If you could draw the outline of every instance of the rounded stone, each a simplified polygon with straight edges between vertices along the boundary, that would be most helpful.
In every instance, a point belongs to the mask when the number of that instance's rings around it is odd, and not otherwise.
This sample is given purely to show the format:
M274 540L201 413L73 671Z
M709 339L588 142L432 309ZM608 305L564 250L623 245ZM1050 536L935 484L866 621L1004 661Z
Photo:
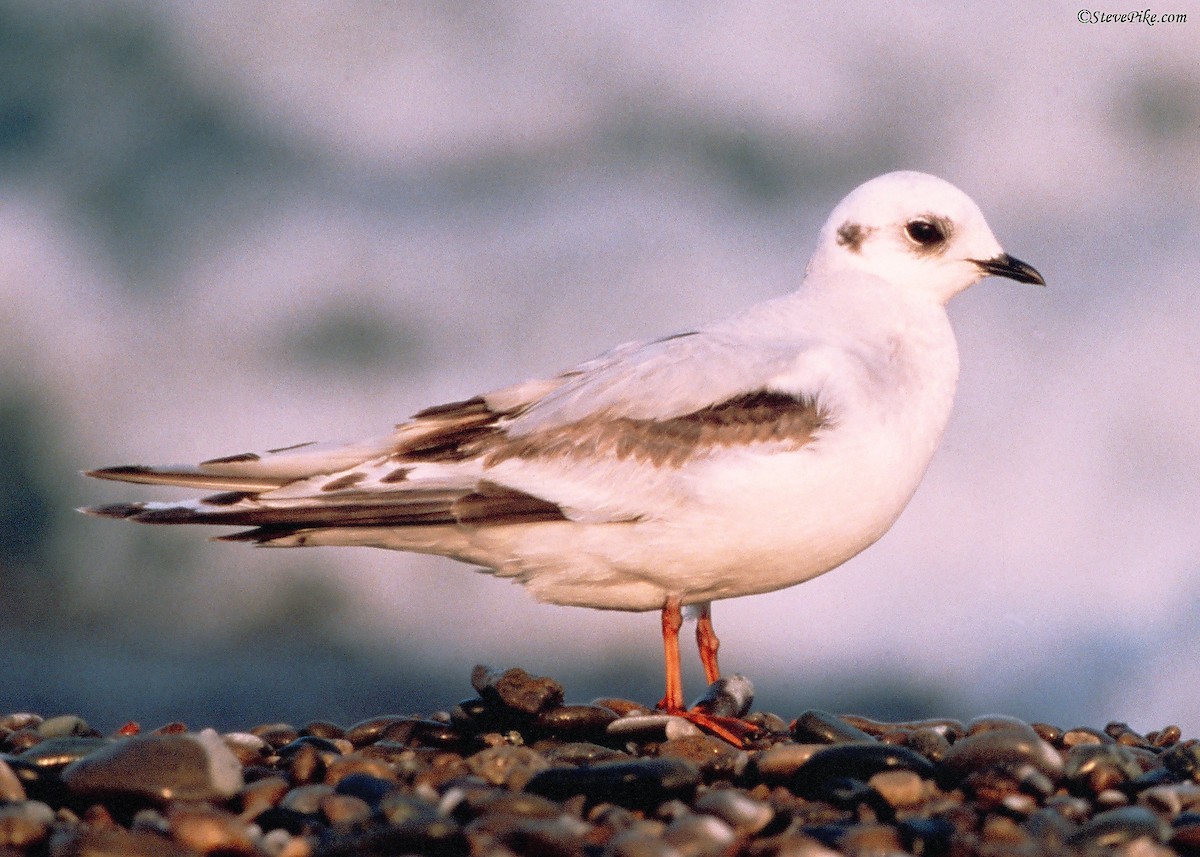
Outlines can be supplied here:
M27 796L24 788L13 769L4 759L0 757L0 801L7 802L16 802L25 800Z
M61 773L62 782L73 792L80 795L117 794L136 795L158 800L207 800L229 798L244 786L241 764L215 731L207 729L199 733L137 736L112 743L68 765Z
M749 678L739 673L719 678L710 684L703 695L693 703L693 707L704 713L717 717L742 718L748 713L754 701L754 687Z
M926 794L925 782L918 773L907 770L887 770L874 774L867 782L873 788L892 806L896 808L916 807L922 803Z
M34 728L37 733L46 738L73 737L99 737L100 733L95 730L82 718L75 715L62 715L45 719Z
M41 768L54 768L63 767L88 756L103 748L114 745L110 739L99 737L65 736L45 739L28 748L17 757L21 762Z
M748 755L743 751L733 747L726 742L708 735L699 734L670 739L661 744L658 751L659 757L674 757L684 759L696 765L700 770L706 781L710 782L719 779L733 779L742 773L748 763Z
M532 676L522 669L516 668L500 671L478 664L472 673L471 684L483 699L529 714L535 714L546 709L561 705L564 693L562 685L550 678Z
M492 785L503 786L516 790L523 788L527 782L539 772L547 769L549 765L545 758L529 747L501 745L483 750L469 757L466 762L471 771Z
M741 835L751 835L757 833L773 820L775 812L771 804L754 799L738 789L715 788L704 792L695 801L693 807L697 812L715 816L721 819Z
M832 714L818 710L808 710L801 714L796 720L791 732L796 741L804 743L838 744L845 743L876 743L875 737L863 730Z
M597 705L562 705L539 713L536 722L537 726L553 735L569 737L580 736L590 736L603 733L608 725L617 719L618 715L610 709Z
M360 798L350 795L334 793L325 796L319 800L319 812L332 824L348 825L364 821L372 816L372 806Z
M1106 790L1116 788L1140 776L1144 772L1136 756L1128 747L1118 744L1077 745L1068 752L1063 773L1071 793L1098 795Z
M848 744L829 746L818 750L796 772L788 786L793 792L803 797L809 798L822 796L831 781L850 779L865 781L876 774L888 770L909 770L924 778L932 778L935 771L933 764L912 750L904 747L876 743L872 744Z
M184 805L170 810L167 815L167 822L172 838L182 846L205 854L216 852L223 854L255 854L255 846L246 823L234 815L214 807L201 805Z
M700 771L694 764L678 758L652 758L627 761L604 762L580 768L556 768L543 771L528 782L526 790L558 801L581 794L592 804L607 802L634 809L649 809L671 799L689 800L702 780Z
M0 846L11 846L17 848L31 847L45 839L55 819L53 810L46 804L38 801L21 801L0 806Z
M1057 779L1062 773L1062 759L1054 748L1039 737L1032 727L1018 721L1018 725L978 730L954 743L939 766L949 782L956 783L971 773L997 767L1010 768L1028 764L1050 777Z
M279 806L284 809L290 810L307 815L314 815L319 812L322 799L335 792L332 787L324 784L310 784L296 787L290 790L280 802Z
M1094 846L1113 847L1122 845L1145 836L1156 842L1165 842L1170 833L1169 826L1150 810L1140 806L1130 806L1099 813L1078 828L1067 840L1068 845L1083 848Z

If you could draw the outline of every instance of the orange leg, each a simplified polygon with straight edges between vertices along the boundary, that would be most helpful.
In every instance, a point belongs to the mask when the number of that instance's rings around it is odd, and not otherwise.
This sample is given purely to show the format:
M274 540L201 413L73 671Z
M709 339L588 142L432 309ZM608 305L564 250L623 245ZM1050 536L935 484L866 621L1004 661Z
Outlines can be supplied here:
M686 710L684 702L679 645L679 632L682 626L682 612L680 598L669 597L663 607L661 616L666 680L665 694L657 707L665 712L684 718L735 746L743 747L745 738L757 732L756 728L732 718L716 717L696 709ZM719 674L716 657L719 642L713 630L708 604L702 607L697 633L699 648L709 682L715 681Z
M700 658L703 664L707 681L710 685L720 677L720 672L718 664L718 653L720 642L714 631L711 616L711 607L709 603L704 603L700 607L696 630L696 637Z
M679 597L669 597L663 607L661 615L665 668L665 695L657 707L671 713L683 712L684 708L679 641L679 632L682 626L682 618L681 603Z

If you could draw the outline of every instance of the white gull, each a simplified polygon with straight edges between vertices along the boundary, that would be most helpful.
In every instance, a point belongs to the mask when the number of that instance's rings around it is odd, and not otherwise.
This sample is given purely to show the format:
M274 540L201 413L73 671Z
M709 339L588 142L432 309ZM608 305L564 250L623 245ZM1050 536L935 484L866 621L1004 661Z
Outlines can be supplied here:
M90 472L100 478L198 488L221 493L180 503L140 502L91 508L92 513L149 523L234 525L252 528L219 538L271 546L362 545L448 556L520 582L542 601L603 609L662 612L667 687L660 708L684 714L678 643L682 606L695 607L700 655L710 683L720 676L710 602L793 586L837 567L882 537L911 498L941 438L951 410L958 371L958 349L943 305L953 296L989 274L1042 285L1038 271L1004 252L975 203L956 187L931 175L898 171L867 181L839 203L822 229L803 280L795 291L698 330L621 346L563 373L423 410L384 436L353 444L310 444L214 459L194 466L118 467Z

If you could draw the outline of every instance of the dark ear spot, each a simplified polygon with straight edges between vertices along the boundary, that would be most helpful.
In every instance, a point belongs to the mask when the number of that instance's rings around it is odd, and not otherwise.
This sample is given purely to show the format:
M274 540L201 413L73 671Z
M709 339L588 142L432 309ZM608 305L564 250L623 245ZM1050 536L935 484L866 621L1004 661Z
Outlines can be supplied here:
M860 252L862 244L871 230L858 223L846 220L838 229L836 233L836 240L839 245L846 247L852 252L856 253Z

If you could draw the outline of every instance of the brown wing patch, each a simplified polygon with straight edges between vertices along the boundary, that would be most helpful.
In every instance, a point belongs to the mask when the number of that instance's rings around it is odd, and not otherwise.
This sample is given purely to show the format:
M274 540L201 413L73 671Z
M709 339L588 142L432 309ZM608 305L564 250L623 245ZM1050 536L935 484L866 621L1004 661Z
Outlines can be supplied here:
M619 459L632 458L663 466L678 467L693 457L719 447L779 441L798 449L811 441L816 433L829 422L828 417L813 399L763 390L737 397L685 415L665 420L643 420L627 418L606 419L602 417L580 421L563 427L526 436L506 437L497 432L478 439L469 450L472 454L482 454L488 466L510 458L530 459L565 456L578 459L611 455Z
M249 452L210 459L202 462L199 466L239 463L255 462L260 460L261 456L257 453Z
M323 485L320 490L323 492L332 492L346 489L352 487L365 479L367 475L361 472L353 472L337 478Z

